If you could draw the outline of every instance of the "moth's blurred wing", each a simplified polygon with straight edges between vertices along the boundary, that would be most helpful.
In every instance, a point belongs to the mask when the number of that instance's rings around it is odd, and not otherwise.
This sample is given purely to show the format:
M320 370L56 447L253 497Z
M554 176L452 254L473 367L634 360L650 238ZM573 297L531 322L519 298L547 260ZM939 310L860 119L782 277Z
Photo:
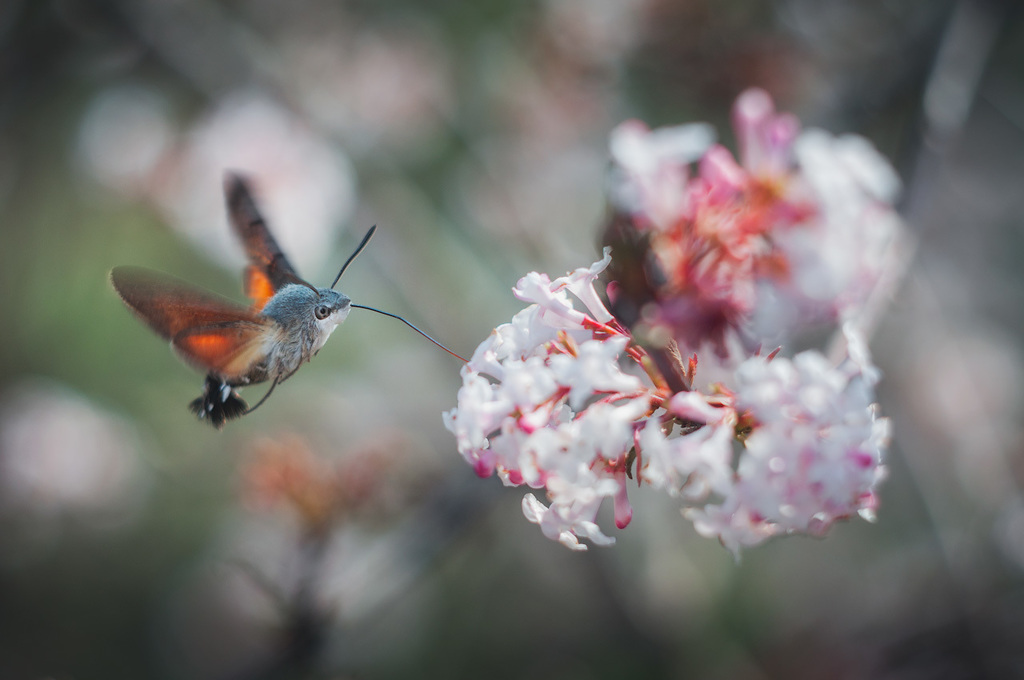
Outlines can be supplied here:
M235 321L262 323L268 321L261 315L231 300L197 287L170 275L138 267L121 266L113 269L110 276L113 286L127 306L135 312L158 334L169 340L185 329Z
M266 357L268 344L275 332L275 324L271 322L262 324L245 321L235 321L215 325L192 328L183 331L172 339L171 345L188 363L216 374L229 382L240 381L248 376L253 368Z
M111 273L111 282L125 304L159 335L168 340L184 359L198 368L211 371L230 379L245 375L245 369L261 358L265 339L278 328L274 321L232 301L165 274L141 268L125 266L114 268Z
M275 292L288 283L302 283L301 279L289 262L270 232L253 197L248 181L239 174L227 173L224 183L225 195L229 216L234 230L244 245L250 264L246 270L244 280L245 292L252 300L256 310L262 309Z

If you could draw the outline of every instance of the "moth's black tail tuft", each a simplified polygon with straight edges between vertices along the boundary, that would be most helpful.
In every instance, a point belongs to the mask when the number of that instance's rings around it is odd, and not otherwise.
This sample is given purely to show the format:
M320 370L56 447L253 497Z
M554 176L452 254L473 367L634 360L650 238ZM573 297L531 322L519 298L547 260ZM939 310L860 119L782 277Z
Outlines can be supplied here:
M226 421L240 417L248 411L247 403L233 390L231 386L215 375L209 374L206 378L203 389L203 394L189 404L189 410L196 415L199 419L209 421L216 429L221 429Z

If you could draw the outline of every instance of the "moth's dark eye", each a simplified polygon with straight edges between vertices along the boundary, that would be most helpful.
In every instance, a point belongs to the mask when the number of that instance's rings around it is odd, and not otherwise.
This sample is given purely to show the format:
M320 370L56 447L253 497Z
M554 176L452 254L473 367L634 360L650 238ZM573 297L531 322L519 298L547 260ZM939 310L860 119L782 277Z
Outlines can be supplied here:
M315 308L314 313L317 319L324 319L329 316L331 311L329 307L325 305L320 305Z

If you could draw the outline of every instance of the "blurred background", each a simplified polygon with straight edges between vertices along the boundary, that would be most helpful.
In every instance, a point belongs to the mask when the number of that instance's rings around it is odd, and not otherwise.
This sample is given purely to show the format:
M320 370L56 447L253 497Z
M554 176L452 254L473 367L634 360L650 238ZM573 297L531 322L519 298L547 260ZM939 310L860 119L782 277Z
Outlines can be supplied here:
M0 10L0 678L624 678L1024 678L1024 269L1024 12L1013 0L480 0L476 2L200 0L4 0ZM788 538L746 552L738 565L719 544L699 537L668 497L634 491L635 520L612 548L572 554L522 519L521 492L476 477L458 455L439 414L455 404L459 363L394 321L356 309L324 349L257 412L216 432L186 413L202 382L122 306L106 279L112 265L133 264L159 269L241 300L242 255L226 224L220 178L228 167L251 175L269 222L300 274L324 286L371 223L379 233L339 286L356 301L403 315L464 355L521 306L508 290L527 270L561 273L594 262L605 209L608 132L619 121L637 116L653 126L706 120L731 144L728 110L741 89L760 85L807 124L866 135L891 159L905 181L902 211L917 241L900 285L872 343L885 377L879 399L896 428L878 522L837 525L826 539Z

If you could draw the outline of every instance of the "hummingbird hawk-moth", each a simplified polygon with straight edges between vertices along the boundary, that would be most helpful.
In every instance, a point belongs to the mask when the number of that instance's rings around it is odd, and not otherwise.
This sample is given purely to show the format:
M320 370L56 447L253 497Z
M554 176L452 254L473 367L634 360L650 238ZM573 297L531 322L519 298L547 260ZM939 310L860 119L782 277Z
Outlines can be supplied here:
M330 288L317 288L300 277L277 244L260 213L246 179L234 173L226 175L224 189L231 226L244 245L249 262L244 274L244 290L253 303L247 307L161 272L130 266L115 267L110 274L111 283L126 305L170 345L185 362L206 373L202 394L189 404L190 411L220 430L226 421L243 416L262 404L274 389L318 353L336 327L345 320L352 308L368 309L402 321L449 353L458 356L399 316L370 307L353 304L348 296L334 289L345 270L368 243L376 228L372 227L342 267ZM256 405L250 409L234 388L270 381L271 386Z

